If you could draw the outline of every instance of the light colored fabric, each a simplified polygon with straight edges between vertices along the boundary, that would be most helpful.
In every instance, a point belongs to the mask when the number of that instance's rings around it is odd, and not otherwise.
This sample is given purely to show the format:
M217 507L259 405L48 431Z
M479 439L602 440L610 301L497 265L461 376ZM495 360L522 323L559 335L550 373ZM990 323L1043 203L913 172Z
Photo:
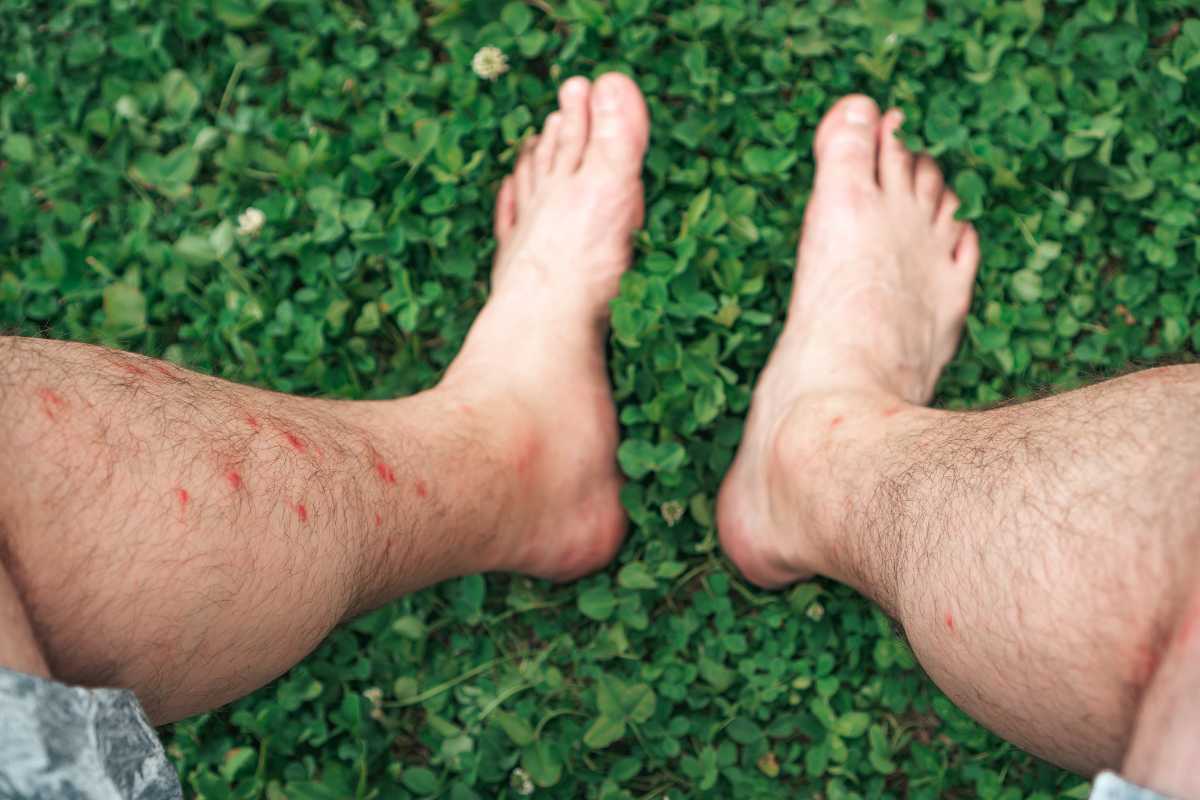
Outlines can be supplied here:
M1172 798L1138 786L1130 783L1114 773L1106 771L1100 774L1096 779L1093 784L1090 800L1172 800Z
M125 690L79 688L0 668L0 800L182 800L182 791L176 774L134 694Z

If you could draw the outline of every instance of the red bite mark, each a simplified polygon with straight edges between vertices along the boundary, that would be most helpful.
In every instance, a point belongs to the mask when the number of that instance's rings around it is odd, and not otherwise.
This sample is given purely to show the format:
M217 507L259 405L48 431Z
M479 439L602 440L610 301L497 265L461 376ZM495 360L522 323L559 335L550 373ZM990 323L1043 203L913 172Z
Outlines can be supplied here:
M40 400L43 413L52 421L57 419L57 414L66 408L66 402L59 394L48 388L37 389L37 394Z
M166 377L174 379L177 376L167 367L161 363L156 363L152 366L157 372Z
M376 512L374 516L375 524L377 528L381 527L382 523L382 517L380 513Z
M248 426L255 431L259 431L261 427L260 423L257 418L252 415L246 415L244 419Z
M243 481L240 475L237 471L231 470L226 473L226 478L231 488L235 491L237 491L241 489L243 485Z
M305 504L300 503L296 505L296 512L301 522L308 522L308 511Z
M121 368L128 373L137 376L144 376L147 374L145 370L135 364L125 363L121 364Z
M830 425L831 428L835 428L839 426L844 422L844 418L841 416L837 416L831 420Z
M518 475L524 475L528 473L539 455L540 449L539 441L531 437L522 445L516 456L514 464L515 470Z
M417 480L414 485L415 491L419 497L424 498L428 496L428 486L423 480Z
M306 452L306 445L300 438L289 432L284 432L284 438L293 449L300 453Z
M1156 672L1161 659L1161 653L1153 646L1138 647L1133 659L1133 684L1138 687L1146 687Z
M376 465L376 471L380 478L387 484L396 484L396 477L391 467L380 460Z
M187 490L181 487L176 490L181 512L185 511L190 500L190 496Z
M947 612L945 616L945 622L946 626L952 634L955 630L955 623L951 612Z
M894 416L901 411L901 406L894 406L886 409L881 413L884 418L889 418Z
M1174 637L1176 647L1188 648L1194 646L1200 636L1200 603L1194 603L1183 622L1179 626Z

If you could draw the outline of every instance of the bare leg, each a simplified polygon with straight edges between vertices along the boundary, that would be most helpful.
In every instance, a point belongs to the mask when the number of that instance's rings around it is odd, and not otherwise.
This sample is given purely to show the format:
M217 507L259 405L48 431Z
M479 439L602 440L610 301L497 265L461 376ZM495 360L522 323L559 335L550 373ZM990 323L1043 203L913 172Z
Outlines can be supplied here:
M6 563L55 678L72 682L133 687L158 723L231 700L265 683L304 656L341 620L407 592L449 577L487 570L513 570L565 580L600 567L613 555L625 530L615 458L616 420L604 367L603 334L608 304L630 259L630 236L642 219L640 168L649 129L645 106L632 80L612 74L591 85L581 78L568 81L542 136L528 147L498 197L496 225L500 243L493 274L493 294L444 380L435 390L399 401L353 403L291 397L231 384L146 358L82 345L23 339L0 340L0 515Z
M743 445L720 497L719 524L726 549L750 580L777 586L818 573L852 584L900 620L926 670L951 698L998 733L1052 761L1081 771L1120 766L1142 697L1196 580L1200 519L1200 439L1194 424L1200 409L1200 367L1150 371L1045 400L976 413L952 413L925 408L941 369L954 353L979 257L974 231L952 219L957 203L931 159L912 157L892 135L900 120L894 111L883 117L866 97L843 99L823 121L815 143L818 171L801 244L788 324L755 393Z
M14 585L4 569L0 566L0 667L44 678L49 676L49 669L35 637L22 602Z
M1141 704L1132 741L1125 760L1124 775L1130 780L1170 796L1184 798L1200 797L1200 695L1200 592L1180 621Z

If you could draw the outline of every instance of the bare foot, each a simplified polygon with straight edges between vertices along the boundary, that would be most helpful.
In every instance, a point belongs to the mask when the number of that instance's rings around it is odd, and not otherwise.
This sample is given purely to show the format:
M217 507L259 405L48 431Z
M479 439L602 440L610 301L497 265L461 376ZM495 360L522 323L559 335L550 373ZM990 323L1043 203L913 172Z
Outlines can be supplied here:
M496 203L495 230L499 245L492 272L492 293L439 390L450 393L462 414L484 414L502 443L497 455L518 485L506 532L497 532L500 556L494 567L556 580L569 580L601 567L613 557L624 535L625 517L618 496L621 482L615 459L618 429L606 368L604 342L609 304L618 291L620 277L631 262L631 236L643 221L643 192L640 175L650 121L638 87L626 76L610 72L591 84L581 76L566 81L559 92L560 109L548 117L541 135L526 143L513 174L503 182Z
M842 493L830 491L822 451L862 425L881 425L928 402L940 371L954 354L968 307L979 255L978 239L972 227L953 218L959 203L932 158L912 155L893 134L903 120L897 110L882 117L874 101L859 95L840 100L824 117L814 141L817 172L799 249L794 287L784 331L757 385L738 456L723 485L718 504L718 521L723 547L748 580L764 586L779 586L820 573L837 576L837 520L844 514Z

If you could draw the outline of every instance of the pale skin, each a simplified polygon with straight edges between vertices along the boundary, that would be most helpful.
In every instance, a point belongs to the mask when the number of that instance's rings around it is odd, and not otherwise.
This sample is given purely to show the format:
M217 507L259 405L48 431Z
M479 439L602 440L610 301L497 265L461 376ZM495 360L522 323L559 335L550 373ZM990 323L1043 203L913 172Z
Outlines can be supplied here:
M719 498L718 523L725 550L750 581L776 587L820 573L844 582L872 598L900 622L927 672L959 705L996 732L1046 759L1085 774L1121 766L1143 784L1184 797L1200 796L1193 759L1200 738L1199 639L1181 635L1200 624L1197 565L1200 552L1200 456L1200 366L1151 370L1044 400L969 414L926 409L938 376L956 348L979 256L979 242L972 228L953 219L957 201L932 159L912 156L892 133L902 123L898 111L883 115L867 97L845 97L825 117L814 140L817 173L799 250L794 292L785 329L755 391L742 445Z
M0 583L0 619L28 621L6 626L6 663L68 682L133 687L153 721L163 723L226 703L273 679L313 649L336 624L386 601L453 576L503 569L564 581L592 572L613 558L627 524L618 499L617 426L603 356L606 311L631 256L630 235L641 223L640 167L650 124L643 100L632 80L613 74L592 84L581 78L568 82L542 136L530 142L498 201L492 293L454 363L436 389L392 402L349 402L290 397L202 376L163 362L90 346L31 339L0 339L0 516L4 570L16 592Z
M498 569L566 581L604 566L619 547L625 528L614 456L618 435L603 353L607 307L631 258L630 238L642 219L641 162L650 129L644 102L631 80L611 76L567 81L541 135L528 143L497 199L492 295L443 381L429 392L389 402L349 402L289 397L200 376L170 364L89 346L27 339L0 339L0 453L0 632L0 665L69 682L128 686L160 724L225 703L264 684L303 657L339 622L415 589L455 576ZM1199 729L1200 601L1195 600L1200 439L1191 429L1200 405L1200 371L1191 366L1148 372L1034 403L966 415L926 409L936 377L955 350L980 254L975 231L953 218L956 202L931 159L912 156L892 135L900 120L855 96L832 108L816 134L817 181L808 210L787 326L756 390L742 446L719 497L719 529L728 555L749 580L778 587L819 573L848 582L897 617L930 675L967 711L1025 748L1081 772L1120 767L1145 785L1181 796L1200 796L1187 773Z

